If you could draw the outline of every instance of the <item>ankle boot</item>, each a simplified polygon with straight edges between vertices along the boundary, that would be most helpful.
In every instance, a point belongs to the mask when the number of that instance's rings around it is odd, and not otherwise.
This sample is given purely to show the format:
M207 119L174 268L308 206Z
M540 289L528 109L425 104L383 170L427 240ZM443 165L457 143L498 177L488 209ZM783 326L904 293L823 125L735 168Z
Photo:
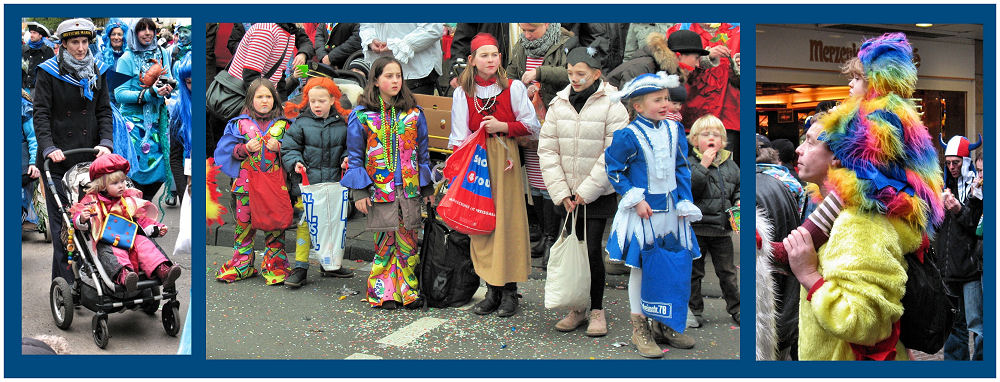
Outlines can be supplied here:
M487 284L487 292L485 298L473 307L473 313L480 315L486 315L496 311L501 301L501 287L494 286Z
M563 332L570 332L575 330L580 326L585 323L587 318L584 311L571 310L564 318L557 322L555 326L556 330Z
M654 341L661 343L665 343L669 346L680 349L689 349L695 347L695 340L690 336L680 333L661 323L654 321L651 325L651 330L653 334Z
M599 337L607 335L608 331L607 328L607 324L605 316L605 311L602 309L594 309L590 311L589 322L588 326L586 330L586 335L590 337Z
M642 357L651 358L663 358L663 350L653 341L649 326L646 317L635 314L631 314L630 321L633 328L631 341L636 346L639 353Z
M175 264L169 266L165 263L158 265L156 272L156 276L161 280L163 289L169 289L174 287L175 282L180 276L182 272L181 267Z
M122 268L119 274L119 277L117 281L120 285L124 286L126 294L132 292L136 290L138 279L138 274L132 271L127 268Z
M509 283L501 289L501 300L497 312L497 316L502 317L508 317L516 314L518 307L518 299L522 295L517 294L516 285L515 283Z

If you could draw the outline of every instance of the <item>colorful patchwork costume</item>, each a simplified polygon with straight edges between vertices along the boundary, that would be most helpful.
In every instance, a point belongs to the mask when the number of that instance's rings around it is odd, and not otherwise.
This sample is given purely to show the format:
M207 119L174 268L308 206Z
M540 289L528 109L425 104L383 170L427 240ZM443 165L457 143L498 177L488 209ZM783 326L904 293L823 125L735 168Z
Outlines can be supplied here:
M215 160L221 167L222 171L234 179L231 190L236 204L235 218L236 222L234 250L233 258L225 263L217 272L216 280L227 282L232 282L256 276L258 272L253 265L255 257L253 240L256 230L251 224L251 203L262 203L267 201L250 200L249 185L249 171L275 172L281 170L277 152L271 151L264 144L257 152L248 152L245 144L248 140L268 135L267 139L282 139L288 124L287 120L280 118L270 121L257 121L243 113L229 122L215 152ZM268 286L283 283L289 271L282 229L265 232L265 251L262 266L262 273Z
M431 181L426 120L419 106L402 112L393 108L371 111L359 105L348 116L347 140L349 167L341 181L342 185L353 190L356 200L370 198L372 202L368 216L368 229L374 231L375 255L367 284L367 299L372 306L380 306L391 300L407 306L418 298L415 268L419 261L416 242L419 223L419 197L427 194Z

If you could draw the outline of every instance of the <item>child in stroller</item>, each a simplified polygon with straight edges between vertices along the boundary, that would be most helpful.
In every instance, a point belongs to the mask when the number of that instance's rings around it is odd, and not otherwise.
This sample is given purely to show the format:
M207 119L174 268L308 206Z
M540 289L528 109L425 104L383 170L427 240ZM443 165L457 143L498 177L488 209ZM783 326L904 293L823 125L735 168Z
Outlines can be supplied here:
M181 274L181 267L169 261L162 250L150 238L166 235L167 226L157 222L158 210L149 201L142 199L142 194L138 190L126 187L125 179L130 166L125 157L115 154L109 154L97 158L88 169L92 181L83 198L71 208L73 223L77 229L90 231L100 261L116 284L124 286L127 294L135 290L140 276L135 271L141 271L150 278L159 278L164 288L172 288L175 281ZM142 229L146 235L137 235L136 228ZM113 224L124 220L122 225Z

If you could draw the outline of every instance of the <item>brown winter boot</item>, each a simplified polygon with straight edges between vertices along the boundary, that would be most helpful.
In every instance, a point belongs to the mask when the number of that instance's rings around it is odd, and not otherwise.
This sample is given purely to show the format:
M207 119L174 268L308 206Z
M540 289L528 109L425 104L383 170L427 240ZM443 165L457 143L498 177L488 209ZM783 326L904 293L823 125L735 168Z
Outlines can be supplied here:
M631 342L635 344L640 355L647 358L663 358L663 351L653 340L646 317L638 314L631 314L630 320L633 328Z
M607 327L607 323L605 317L605 311L602 309L595 309L590 311L589 324L586 331L586 335L592 337L599 337L607 335L608 332Z
M659 343L665 343L672 347L680 349L689 349L695 347L695 340L688 335L682 334L663 324L655 321L651 322L651 332L652 330L654 340Z

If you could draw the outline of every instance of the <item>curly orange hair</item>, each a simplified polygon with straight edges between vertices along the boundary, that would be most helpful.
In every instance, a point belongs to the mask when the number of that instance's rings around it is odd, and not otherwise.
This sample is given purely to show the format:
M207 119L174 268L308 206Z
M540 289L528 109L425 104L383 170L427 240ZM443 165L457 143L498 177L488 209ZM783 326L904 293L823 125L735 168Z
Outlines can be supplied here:
M303 96L301 102L297 104L289 101L284 104L285 116L289 118L295 118L299 115L299 111L308 107L309 99L308 95L309 91L316 87L320 87L328 91L332 99L333 106L342 117L346 118L350 111L343 108L340 103L342 95L338 87L333 80L325 77L314 77L309 79L302 92Z

